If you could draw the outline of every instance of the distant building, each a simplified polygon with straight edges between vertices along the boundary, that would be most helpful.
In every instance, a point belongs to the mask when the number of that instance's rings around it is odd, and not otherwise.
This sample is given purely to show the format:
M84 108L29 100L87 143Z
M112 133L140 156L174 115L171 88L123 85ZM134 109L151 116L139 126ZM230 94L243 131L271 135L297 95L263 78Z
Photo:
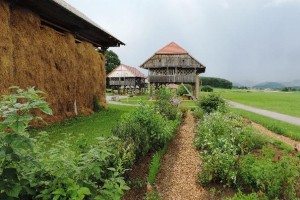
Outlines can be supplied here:
M129 91L135 92L136 94L137 88L139 92L144 92L146 88L146 78L144 74L137 69L133 67L122 64L121 64L110 73L109 73L107 77L109 78L109 84L110 86L119 90L122 88L124 93L129 90Z
M193 85L194 91L194 96L197 98L199 94L199 74L205 72L206 67L194 58L184 49L174 42L172 42L158 51L141 65L141 68L148 69L148 77L150 84L156 87L163 84L165 85L171 83L176 84L187 83Z

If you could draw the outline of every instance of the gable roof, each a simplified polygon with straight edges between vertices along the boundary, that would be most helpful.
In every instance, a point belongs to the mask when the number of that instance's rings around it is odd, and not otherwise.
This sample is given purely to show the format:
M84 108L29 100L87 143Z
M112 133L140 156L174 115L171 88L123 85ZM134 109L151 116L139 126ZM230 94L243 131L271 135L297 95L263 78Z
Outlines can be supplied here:
M52 25L72 34L77 38L91 43L97 47L102 47L105 49L109 47L117 47L121 45L125 45L124 43L105 30L101 27L72 6L67 3L63 0L23 0L21 1L14 1L10 4L23 6L35 12L40 16L42 21L45 21Z
M120 65L107 75L107 77L125 77L123 76L130 77L135 77L146 78L144 74L137 69L133 67L126 65L122 64ZM123 74L126 73L126 75Z
M199 73L201 73L205 72L206 67L196 59L190 55L187 51L174 42L170 43L159 50L152 56L145 61L140 67L145 69L156 68L178 67L187 68L196 68ZM162 61L164 60L165 62Z
M154 54L188 54L188 52L184 49L174 42L171 42L171 43L162 48Z

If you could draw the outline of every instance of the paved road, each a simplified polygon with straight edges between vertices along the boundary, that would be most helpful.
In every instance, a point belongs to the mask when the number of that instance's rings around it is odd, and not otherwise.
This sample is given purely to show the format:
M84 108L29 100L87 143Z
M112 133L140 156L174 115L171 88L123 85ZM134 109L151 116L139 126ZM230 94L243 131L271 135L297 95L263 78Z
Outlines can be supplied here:
M274 112L266 110L260 109L242 104L235 102L227 100L227 103L236 108L238 108L252 112L268 117L282 121L292 124L300 126L300 118L287 115Z

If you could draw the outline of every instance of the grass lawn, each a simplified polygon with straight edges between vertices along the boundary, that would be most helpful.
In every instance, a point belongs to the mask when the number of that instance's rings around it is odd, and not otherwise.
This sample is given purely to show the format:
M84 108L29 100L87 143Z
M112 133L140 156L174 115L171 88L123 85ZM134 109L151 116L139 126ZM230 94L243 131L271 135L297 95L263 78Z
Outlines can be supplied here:
M300 117L300 92L269 92L265 91L243 90L231 90L219 89L215 89L216 93L219 93L223 98L241 103L247 105L268 110L297 117Z
M242 116L251 120L252 121L262 125L271 131L281 135L283 135L295 140L300 141L300 126L293 125L277 120L254 113L240 109L234 108L231 109L233 110Z
M111 135L111 130L116 124L118 119L120 119L121 115L127 112L134 111L135 107L124 106L114 105L109 105L109 107L107 110L96 113L90 116L84 116L78 117L64 121L64 122L47 126L41 129L34 129L30 131L33 136L37 134L38 132L42 131L46 131L49 135L50 141L53 143L57 142L57 141L66 139L66 135L70 137L68 139L72 140L73 136L75 138L83 135L87 142L92 144L95 140L95 138L101 136L106 137Z
M150 105L153 105L155 101L153 100L149 100L149 96L147 93L146 95L136 96L131 97L124 99L120 99L120 102L128 104L139 104L140 100L141 101ZM181 101L180 107L185 107L189 108L190 107L194 107L196 106L196 102L192 100L185 100Z
M128 104L139 104L140 101L142 101L150 105L154 104L153 103L153 101L149 101L149 95L147 94L143 95L140 95L127 98L123 99L120 99L120 102Z

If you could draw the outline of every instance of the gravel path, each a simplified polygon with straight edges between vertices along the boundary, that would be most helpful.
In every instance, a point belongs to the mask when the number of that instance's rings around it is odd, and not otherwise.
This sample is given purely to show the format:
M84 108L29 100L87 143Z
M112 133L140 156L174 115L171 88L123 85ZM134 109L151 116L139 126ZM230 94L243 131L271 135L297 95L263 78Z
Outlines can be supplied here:
M282 121L292 124L300 126L300 118L287 115L274 112L266 110L260 109L242 104L235 102L227 100L228 103L232 106L236 108L238 108L252 112L265 116Z
M156 187L158 192L163 200L192 200L209 199L209 193L196 182L197 178L197 174L200 170L200 156L195 147L193 143L195 134L195 128L196 124L195 120L192 115L191 111L188 111L183 123L179 131L174 139L170 145L166 153L161 162L161 168L157 176L156 181Z

